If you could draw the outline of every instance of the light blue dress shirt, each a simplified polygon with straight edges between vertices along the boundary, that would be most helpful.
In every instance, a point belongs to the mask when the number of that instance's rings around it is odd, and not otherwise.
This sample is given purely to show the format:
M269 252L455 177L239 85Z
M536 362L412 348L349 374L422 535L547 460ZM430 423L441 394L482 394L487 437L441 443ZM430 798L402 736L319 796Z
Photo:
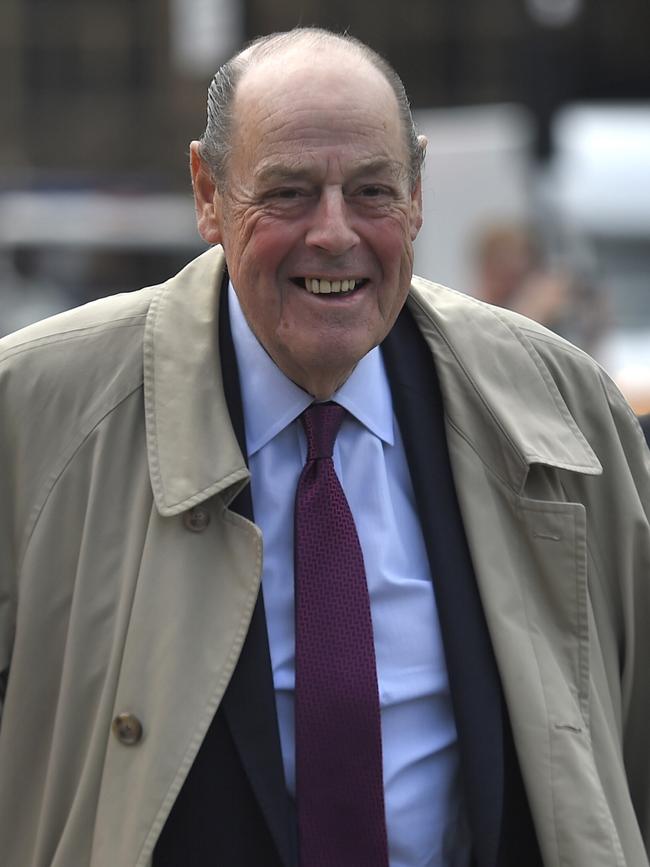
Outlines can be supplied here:
M362 549L370 597L380 698L386 816L391 867L466 867L469 863L469 838L460 787L457 737L450 699L448 680L430 571L399 428L393 414L391 396L380 350L376 348L362 359L333 399L348 410L335 444L334 465L351 508ZM231 284L229 292L231 327L240 376L254 515L264 539L263 589L286 783L291 794L295 794L294 733L294 658L293 515L296 484L306 458L306 441L298 416L314 399L285 376L267 354L249 328Z

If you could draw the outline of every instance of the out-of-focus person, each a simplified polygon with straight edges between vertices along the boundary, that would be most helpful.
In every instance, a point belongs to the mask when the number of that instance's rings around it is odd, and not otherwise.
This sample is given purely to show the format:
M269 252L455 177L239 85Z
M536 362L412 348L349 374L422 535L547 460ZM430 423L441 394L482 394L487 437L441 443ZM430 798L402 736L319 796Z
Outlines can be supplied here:
M484 301L513 310L538 322L570 340L592 354L607 325L607 315L602 293L594 286L566 267L548 264L541 245L534 231L525 224L507 223L490 224L478 236L474 246L476 277L475 295Z

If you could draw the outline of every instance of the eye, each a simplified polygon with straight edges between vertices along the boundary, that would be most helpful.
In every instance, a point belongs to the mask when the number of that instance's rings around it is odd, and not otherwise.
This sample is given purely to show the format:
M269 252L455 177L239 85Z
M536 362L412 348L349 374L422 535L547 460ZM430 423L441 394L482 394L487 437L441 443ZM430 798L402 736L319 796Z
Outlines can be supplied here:
M386 205L398 197L398 191L391 185L387 183L372 183L368 182L359 185L351 191L350 196L358 202L373 206Z
M270 191L266 196L271 199L290 200L294 200L306 195L306 192L302 188L288 187L283 187Z
M378 185L366 185L359 190L358 194L366 198L375 198L386 194L387 196L388 192L385 188Z

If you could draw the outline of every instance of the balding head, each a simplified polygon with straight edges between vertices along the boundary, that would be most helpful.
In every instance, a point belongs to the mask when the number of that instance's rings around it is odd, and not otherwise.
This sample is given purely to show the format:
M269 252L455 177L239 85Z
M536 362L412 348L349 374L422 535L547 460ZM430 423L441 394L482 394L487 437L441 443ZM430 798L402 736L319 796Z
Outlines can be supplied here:
M283 57L299 51L312 52L315 57L327 52L343 53L348 57L356 57L361 63L370 65L384 77L394 94L407 150L411 187L417 183L424 156L424 148L416 133L407 96L402 81L387 61L362 42L346 34L336 34L319 28L297 28L288 32L272 34L256 40L224 64L216 73L208 91L207 124L200 142L201 157L209 167L218 186L222 188L225 182L228 160L232 145L236 90L247 71L257 64L282 62Z

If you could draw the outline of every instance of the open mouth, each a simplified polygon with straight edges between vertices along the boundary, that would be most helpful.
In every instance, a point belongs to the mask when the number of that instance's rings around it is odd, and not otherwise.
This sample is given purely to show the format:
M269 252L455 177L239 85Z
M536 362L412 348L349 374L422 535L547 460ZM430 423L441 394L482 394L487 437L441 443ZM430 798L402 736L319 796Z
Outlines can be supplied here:
M325 279L310 277L297 277L292 279L292 282L301 288L305 289L312 294L337 294L350 293L359 288L368 282L366 278L358 279L354 278L340 279Z

